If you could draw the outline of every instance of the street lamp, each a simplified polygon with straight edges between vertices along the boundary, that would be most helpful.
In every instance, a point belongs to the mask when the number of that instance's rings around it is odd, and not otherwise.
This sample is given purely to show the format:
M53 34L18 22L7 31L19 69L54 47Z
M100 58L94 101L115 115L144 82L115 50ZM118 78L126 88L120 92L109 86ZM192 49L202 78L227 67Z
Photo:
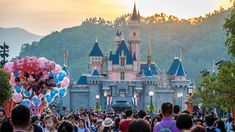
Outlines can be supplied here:
M182 98L183 94L184 93L181 92L177 93L177 97L180 98L180 103L179 104L181 109L182 107Z
M98 95L96 95L96 101L97 99L96 106L96 110L98 113L99 109L99 100L100 96Z
M150 97L150 108L149 108L151 115L152 113L152 109L154 109L153 103L152 102L152 98L154 94L154 93L155 92L151 91L148 93Z

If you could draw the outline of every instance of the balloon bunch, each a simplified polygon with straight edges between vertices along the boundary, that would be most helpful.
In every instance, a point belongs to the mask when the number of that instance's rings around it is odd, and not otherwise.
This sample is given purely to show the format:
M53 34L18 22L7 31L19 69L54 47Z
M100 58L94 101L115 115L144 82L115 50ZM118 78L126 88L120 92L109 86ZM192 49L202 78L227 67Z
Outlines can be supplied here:
M11 76L10 80L10 84L12 85L13 94L12 95L12 100L16 103L20 103L29 107L32 105L36 107L37 107L41 104L43 100L47 102L48 104L54 101L55 97L58 96L63 97L65 96L67 92L67 88L70 84L70 80L66 71L62 70L62 67L54 62L55 61L50 61L43 57L39 58L33 57L28 57L27 55L27 57L19 59L14 60L13 62L9 62L4 65L4 70L10 74Z

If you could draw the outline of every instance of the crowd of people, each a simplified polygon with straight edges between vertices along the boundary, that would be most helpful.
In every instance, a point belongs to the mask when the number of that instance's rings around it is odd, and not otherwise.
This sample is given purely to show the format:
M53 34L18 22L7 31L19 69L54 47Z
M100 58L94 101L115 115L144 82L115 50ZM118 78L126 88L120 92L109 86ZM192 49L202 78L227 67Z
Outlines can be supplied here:
M232 118L228 118L226 121L219 119L216 115L212 113L203 115L198 112L194 114L192 114L185 110L180 112L180 109L178 105L174 105L171 103L167 102L162 104L160 112L155 114L147 113L143 110L133 111L129 109L124 112L116 112L112 110L107 112L97 112L92 110L82 109L72 112L68 114L58 114L54 107L51 111L48 107L41 115L31 115L30 109L23 105L18 105L12 110L10 118L7 118L4 109L0 109L0 132L234 132L234 123Z

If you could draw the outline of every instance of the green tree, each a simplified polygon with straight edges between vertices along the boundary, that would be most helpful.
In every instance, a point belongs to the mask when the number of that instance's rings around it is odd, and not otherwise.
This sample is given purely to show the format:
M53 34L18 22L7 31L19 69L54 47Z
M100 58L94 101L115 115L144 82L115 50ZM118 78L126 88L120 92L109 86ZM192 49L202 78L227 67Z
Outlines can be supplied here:
M226 23L224 24L224 28L226 31L227 38L226 45L227 47L228 45L228 50L230 55L234 57L235 57L235 10L234 6L235 8L235 4L233 7L230 15L229 18L226 18Z
M4 71L4 70L0 68L0 106L3 106L4 102L4 100L6 100L10 98L11 94L11 86L9 82L10 78L10 75Z
M203 107L212 108L219 108L225 110L230 111L233 113L233 117L235 117L235 82L234 84L235 78L235 62L227 61L226 61L219 67L219 71L216 77L213 77L209 75L202 77L201 82L201 87L197 89L194 95L195 97L196 95L198 103L202 103L203 105Z

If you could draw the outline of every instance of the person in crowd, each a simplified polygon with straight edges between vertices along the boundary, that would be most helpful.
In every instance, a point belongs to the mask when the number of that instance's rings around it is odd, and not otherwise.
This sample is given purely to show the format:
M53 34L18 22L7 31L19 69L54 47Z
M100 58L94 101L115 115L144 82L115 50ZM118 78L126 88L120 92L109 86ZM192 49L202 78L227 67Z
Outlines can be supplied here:
M0 109L0 128L1 126L4 121L4 120L8 119L6 117L6 113L4 109Z
M79 121L78 132L90 132L90 130L86 127L85 123L85 120L83 119L79 119Z
M72 123L68 121L64 121L59 125L58 130L58 132L75 132L75 129Z
M146 114L147 113L143 110L140 110L138 113L138 119L140 119L145 120Z
M118 117L117 116L114 120L113 132L118 132L119 122L120 124L120 118Z
M34 129L34 132L43 132L42 126L41 128L39 125L40 124L38 116L34 116L32 117L31 118L31 123Z
M154 116L152 120L151 121L151 131L153 131L154 126L161 121L161 117L159 116Z
M213 127L213 126L215 122L215 120L214 115L209 115L205 117L207 127L206 128L207 132L219 132L221 131L217 128Z
M99 119L93 123L97 122L96 123L95 125L91 127L92 132L102 132L103 130L102 124L103 120L104 119Z
M2 122L0 132L13 132L13 127L11 123L10 119L7 119Z
M190 131L191 132L207 132L205 128L203 126L199 125L195 125Z
M129 126L128 128L128 132L150 132L150 126L145 120L141 119L136 119L138 120L133 120Z
M181 114L177 117L176 124L177 128L181 130L181 132L186 132L184 131L190 130L190 129L193 125L192 119L190 115L186 114Z
M172 119L173 115L173 104L168 102L164 103L163 103L161 107L161 113L162 111L163 118L160 123L156 124L154 127L153 132L165 131L166 130L174 132L180 132L180 130L176 127L176 123L175 120Z
M106 119L102 122L103 132L112 132L112 126L114 125L114 121L110 118L106 117L108 118L104 118Z
M133 114L132 110L129 109L128 111L127 109L125 113L126 119L121 120L119 126L119 132L128 132L128 128L133 119Z
M19 131L17 132L26 132L33 131L30 123L30 109L23 105L19 105L17 106L12 110L11 115L11 120L13 127L13 131L15 132Z
M225 125L223 121L219 120L217 121L216 122L216 128L220 129L221 132L226 132Z
M200 118L195 119L195 123L194 121L195 125L201 125L202 127L203 123L203 119L202 121Z
M174 105L174 120L177 120L177 118L179 115L180 109L179 105Z
M48 132L56 132L57 130L58 121L55 115L47 115L44 119L45 130L43 131Z
M232 117L228 118L228 121L226 125L227 127L227 132L233 132L233 119L231 118Z

